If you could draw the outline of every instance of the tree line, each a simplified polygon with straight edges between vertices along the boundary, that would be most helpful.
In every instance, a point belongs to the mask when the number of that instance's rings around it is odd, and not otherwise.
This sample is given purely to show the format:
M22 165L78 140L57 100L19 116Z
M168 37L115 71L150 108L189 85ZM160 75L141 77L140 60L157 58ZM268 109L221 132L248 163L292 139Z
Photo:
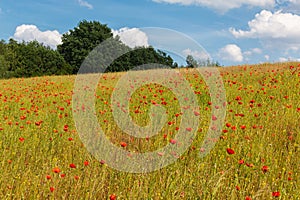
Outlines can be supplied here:
M1 40L0 43L0 78L27 77L49 75L57 75L76 74L85 59L94 48L104 41L110 38L114 41L114 46L107 51L116 51L117 48L126 53L113 61L105 70L105 72L111 72L126 71L132 69L133 67L148 63L159 63L173 68L177 67L177 65L170 56L160 50L156 50L152 47L141 47L132 49L121 42L119 37L113 37L112 31L108 26L97 21L89 21L83 20L73 29L62 35L62 44L58 45L55 50L36 41L24 42L24 41L20 43L10 38L8 42ZM106 58L108 61L110 58Z
M91 67L86 71L112 72L127 71L137 66L150 63L158 63L173 68L177 68L178 64L166 53L160 50L157 50L152 47L139 47L133 49L121 42L119 36L113 37L112 31L108 26L97 21L89 21L83 20L78 23L78 26L70 30L62 36L62 42L55 50L36 41L26 42L18 42L10 38L8 42L0 40L0 78L27 77L49 75L59 75L76 74L87 57L90 58L85 64ZM107 45L106 54L102 58L98 55L92 56L89 54L96 53L95 48L105 41L111 41ZM194 67L195 61L190 55L187 60L188 67ZM109 65L104 69L98 63L106 63ZM121 55L117 58L113 59L117 51Z

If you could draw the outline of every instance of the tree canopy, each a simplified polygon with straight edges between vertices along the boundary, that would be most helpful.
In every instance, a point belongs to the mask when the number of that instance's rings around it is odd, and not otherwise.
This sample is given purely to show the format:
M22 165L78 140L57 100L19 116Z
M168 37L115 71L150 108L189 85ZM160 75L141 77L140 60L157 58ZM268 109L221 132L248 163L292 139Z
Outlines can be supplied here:
M84 20L79 22L77 26L70 30L62 36L62 42L55 50L36 41L26 42L18 42L13 39L8 41L0 40L0 78L25 77L49 75L76 74L87 57L93 57L89 54L94 54L98 52L93 51L99 44L105 41L110 41L106 48L107 57L98 59L96 54L95 59L89 60L90 69L95 72L111 72L126 71L145 64L151 64L156 63L174 68L178 67L177 63L172 60L171 56L160 50L157 50L150 46L146 47L141 47L131 48L120 41L118 36L114 37L112 31L108 26L97 21L88 21ZM103 71L98 69L109 61L110 65ZM118 58L113 58L116 52L122 53Z
M57 50L72 67L74 75L77 72L87 55L98 45L105 40L113 36L111 29L105 24L101 24L100 22L96 21L88 21L84 20L79 22L78 26L64 34L63 33L62 40L62 44L57 46Z
M26 77L48 75L56 75L71 74L71 67L57 51L50 48L51 47L46 47L36 41L25 43L26 42L19 43L11 38L7 44L3 39L0 43L0 78L22 77Z
M102 24L97 21L89 21L84 20L79 23L78 26L63 35L62 40L62 44L57 47L58 51L73 68L73 73L77 73L80 67L85 59L91 51L101 43L108 39L113 37L112 31L106 24ZM109 72L126 71L136 66L149 63L157 63L165 65L172 67L178 66L174 63L173 64L173 59L164 52L159 50L156 50L152 47L140 47L133 49L120 42L119 37L114 37L113 40L114 45L111 49L107 49L107 51L121 50L125 52L128 51L128 52L117 59L104 71Z

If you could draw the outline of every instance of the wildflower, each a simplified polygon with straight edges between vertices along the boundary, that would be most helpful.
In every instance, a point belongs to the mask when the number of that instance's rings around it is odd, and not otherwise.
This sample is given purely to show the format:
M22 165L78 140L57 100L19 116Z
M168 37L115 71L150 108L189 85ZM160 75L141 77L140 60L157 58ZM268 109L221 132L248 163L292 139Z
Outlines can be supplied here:
M235 153L233 149L229 148L227 148L227 153L231 155Z
M262 169L263 173L265 173L269 170L268 166L263 166Z
M54 167L52 171L55 173L60 173L60 169L57 167L55 167L55 169Z
M280 196L280 192L278 191L274 192L272 192L272 196L275 197L279 197Z
M72 162L69 166L71 167L69 168L76 168L76 165L73 163Z

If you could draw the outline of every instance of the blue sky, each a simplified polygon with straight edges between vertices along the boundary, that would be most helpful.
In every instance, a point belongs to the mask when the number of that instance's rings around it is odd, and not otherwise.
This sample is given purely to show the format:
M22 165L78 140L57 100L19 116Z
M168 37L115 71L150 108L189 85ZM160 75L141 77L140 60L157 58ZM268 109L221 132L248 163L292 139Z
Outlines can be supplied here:
M300 60L300 0L229 0L225 1L219 0L132 0L125 1L117 0L68 0L64 1L52 0L43 1L19 0L0 0L0 39L7 40L11 38L28 41L35 39L54 48L59 43L62 34L77 26L78 22L84 19L89 20L95 20L107 25L114 30L114 34L119 34L123 42L131 46L140 45L151 45L147 39L147 33L143 31L142 27L155 27L171 29L185 34L193 39L201 45L213 60L217 60L224 65L236 65L248 63L270 62L292 60ZM185 46L185 54L190 54L199 59L202 54Z

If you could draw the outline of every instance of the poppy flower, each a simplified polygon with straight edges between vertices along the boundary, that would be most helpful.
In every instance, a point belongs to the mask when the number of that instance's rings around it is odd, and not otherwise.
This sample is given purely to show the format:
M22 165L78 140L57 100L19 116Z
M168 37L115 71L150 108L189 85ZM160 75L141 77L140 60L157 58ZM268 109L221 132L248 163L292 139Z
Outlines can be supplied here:
M114 194L111 194L109 198L111 200L116 200L117 198L118 197Z
M50 187L50 191L53 192L54 192L55 188L54 187Z
M102 164L105 164L105 162L106 161L102 160L101 159L100 164L104 165Z
M69 168L76 168L76 165L73 163L72 162L69 166L71 167Z
M55 167L55 169L54 167L52 171L55 173L60 173L60 169L57 167Z
M262 169L263 173L265 173L269 170L268 166L263 166Z
M242 130L246 129L246 126L245 125L241 125L240 127Z
M235 153L236 152L232 149L231 148L227 148L227 153L231 155Z
M121 147L126 147L127 145L127 143L125 142L120 142Z
M85 167L86 166L90 165L89 164L89 163L86 159L84 162Z
M190 132L191 130L192 132L192 128L189 127L185 129Z
M231 127L231 124L230 123L226 123L227 128L228 127Z
M170 143L172 144L176 144L177 141L173 139L170 139Z
M240 160L237 162L241 165L242 164L244 164L244 160L240 159L242 160Z
M274 192L272 192L272 196L275 197L279 197L280 196L280 192L278 191Z

